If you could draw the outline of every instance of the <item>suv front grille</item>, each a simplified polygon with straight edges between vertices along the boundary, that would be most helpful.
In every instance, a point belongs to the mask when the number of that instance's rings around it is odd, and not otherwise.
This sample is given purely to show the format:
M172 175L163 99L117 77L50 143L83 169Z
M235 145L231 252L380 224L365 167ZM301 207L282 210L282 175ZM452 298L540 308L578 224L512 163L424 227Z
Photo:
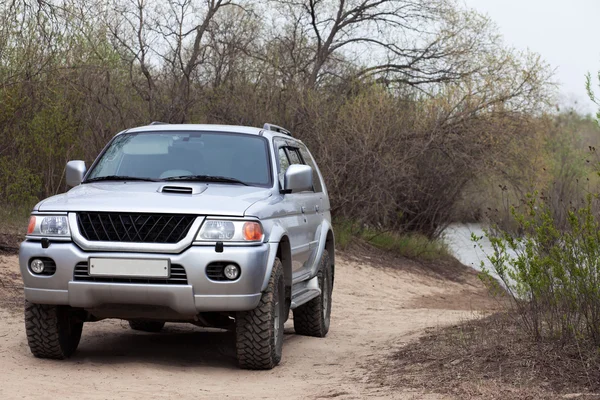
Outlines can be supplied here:
M186 285L188 284L186 272L183 266L176 264L171 264L170 277L166 279L160 278L144 278L136 277L138 278L116 277L104 277L90 276L88 264L87 262L80 262L75 266L74 273L74 281L96 282L107 283L122 283L145 284L157 284L180 285Z
M76 214L79 231L85 239L92 241L125 242L150 243L177 243L185 237L196 218L196 216L171 214L147 214L113 213L81 212Z

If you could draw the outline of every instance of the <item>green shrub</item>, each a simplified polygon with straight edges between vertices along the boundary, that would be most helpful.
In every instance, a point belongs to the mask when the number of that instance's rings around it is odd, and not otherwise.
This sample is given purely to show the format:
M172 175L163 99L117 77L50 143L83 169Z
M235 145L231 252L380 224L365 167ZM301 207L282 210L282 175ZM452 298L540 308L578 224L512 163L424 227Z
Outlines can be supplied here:
M512 211L522 234L517 237L506 231L498 230L488 234L494 253L487 256L492 269L484 271L487 282L496 288L497 284L491 275L496 274L509 296L525 328L535 339L588 340L600 346L600 223L593 211L599 198L590 194L578 204L566 205L567 223L563 224L557 219L547 197L535 195L527 196L523 212Z
M338 221L334 220L334 228L335 236L336 248L343 250L347 249L351 242L353 238L357 236L358 232L356 229L356 224L349 221Z

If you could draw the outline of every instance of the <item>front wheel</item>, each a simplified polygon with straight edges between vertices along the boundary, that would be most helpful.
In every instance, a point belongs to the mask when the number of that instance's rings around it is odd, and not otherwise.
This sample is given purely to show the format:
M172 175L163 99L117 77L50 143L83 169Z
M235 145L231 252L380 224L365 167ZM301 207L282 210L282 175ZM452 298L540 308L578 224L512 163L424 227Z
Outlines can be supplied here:
M324 250L321 260L317 276L321 293L319 296L296 308L293 312L294 328L297 334L316 337L325 337L329 331L332 299L332 271L327 250Z
M34 356L39 358L60 359L65 359L71 356L76 350L80 341L83 325L83 321L75 316L72 308L68 306L46 305L35 304L26 301L25 306L25 322L27 339L31 351Z
M271 369L279 363L282 357L283 337L286 304L285 303L285 286L283 272L283 267L280 260L276 257L272 272L266 291L262 294L259 304L254 310L236 313L236 348L239 367L246 369Z

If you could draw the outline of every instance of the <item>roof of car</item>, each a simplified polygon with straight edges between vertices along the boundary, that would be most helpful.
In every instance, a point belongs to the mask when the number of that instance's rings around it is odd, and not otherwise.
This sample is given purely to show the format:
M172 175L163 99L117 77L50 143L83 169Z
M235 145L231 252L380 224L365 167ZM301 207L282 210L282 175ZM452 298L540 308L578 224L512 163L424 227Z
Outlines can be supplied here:
M291 138L290 136L274 131L254 127L231 125L207 124L164 124L160 123L145 126L135 127L122 132L120 133L152 132L179 131L199 131L222 132L229 132L263 136L268 137L282 137Z

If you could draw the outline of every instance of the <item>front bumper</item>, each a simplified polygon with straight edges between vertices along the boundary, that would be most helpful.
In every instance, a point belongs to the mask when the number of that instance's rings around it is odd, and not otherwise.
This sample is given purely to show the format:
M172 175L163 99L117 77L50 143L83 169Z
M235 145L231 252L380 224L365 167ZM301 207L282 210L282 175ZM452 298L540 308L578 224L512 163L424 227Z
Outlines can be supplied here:
M254 246L237 246L225 247L223 253L216 253L214 246L192 246L179 254L107 252L85 252L72 242L54 242L46 249L42 248L41 243L34 241L26 241L21 244L19 256L20 268L24 283L25 296L28 301L40 304L55 304L92 309L108 305L139 305L168 307L178 314L185 316L194 316L200 312L217 311L241 311L254 309L260 300L262 287L269 262L269 255L277 251L276 244L266 243ZM74 270L77 263L88 262L89 256L112 258L170 259L171 263L183 266L187 275L188 285L114 283L74 281ZM206 275L206 266L213 262L236 262L241 268L241 276L236 281L212 281ZM28 268L29 261L36 257L48 257L56 262L56 272L51 276L34 275Z

